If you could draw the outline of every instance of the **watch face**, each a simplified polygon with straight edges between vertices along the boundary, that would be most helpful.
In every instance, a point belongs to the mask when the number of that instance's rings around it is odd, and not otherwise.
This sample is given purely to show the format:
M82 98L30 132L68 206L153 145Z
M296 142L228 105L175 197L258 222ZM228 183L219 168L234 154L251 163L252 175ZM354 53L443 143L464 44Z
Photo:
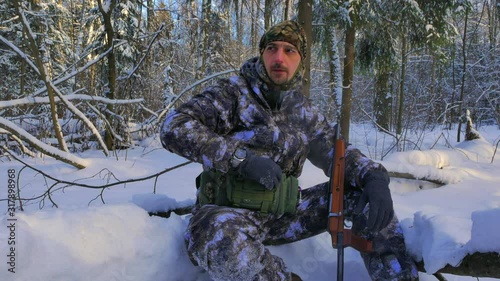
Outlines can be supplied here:
M247 154L246 150L239 148L237 148L234 154L235 157L239 159L245 159L247 155Z

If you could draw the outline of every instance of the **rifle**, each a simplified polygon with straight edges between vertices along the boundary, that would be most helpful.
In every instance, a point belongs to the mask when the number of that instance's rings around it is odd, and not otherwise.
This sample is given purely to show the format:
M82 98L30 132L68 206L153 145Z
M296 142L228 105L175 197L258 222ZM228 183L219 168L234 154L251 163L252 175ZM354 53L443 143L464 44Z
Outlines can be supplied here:
M344 229L344 185L345 163L345 157L346 149L344 140L340 138L339 129L338 125L336 128L336 138L334 148L333 164L329 181L330 191L330 198L328 222L328 232L330 233L332 240L332 247L337 249L337 281L343 281L344 257L344 247L348 247L350 246L361 252L370 252L373 250L372 246L372 242L354 234L353 234L351 229Z

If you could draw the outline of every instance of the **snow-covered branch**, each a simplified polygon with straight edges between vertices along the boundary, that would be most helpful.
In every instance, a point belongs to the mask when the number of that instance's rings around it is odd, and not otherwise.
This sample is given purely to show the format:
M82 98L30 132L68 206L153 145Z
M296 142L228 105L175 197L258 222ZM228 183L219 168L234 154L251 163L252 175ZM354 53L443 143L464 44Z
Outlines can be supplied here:
M105 143L100 133L92 122L87 118L83 112L82 112L68 100L66 98L56 87L57 86L53 85L51 81L49 81L50 86L61 100L71 112L77 116L90 128L93 133L97 138L98 141L102 148L105 155L109 155L109 152Z
M107 104L129 104L140 103L145 100L142 98L127 100L118 100L97 96L93 96L82 94L71 94L69 95L65 95L66 100L95 101ZM32 96L23 98L4 101L0 101L0 109L18 106L25 105L43 104L47 104L50 102L48 97L37 97ZM61 102L61 99L59 97L55 97L55 102Z
M28 57L25 53L16 46L13 44L8 40L2 36L0 34L0 41L10 48L20 57L29 65L30 65L33 70L38 74L40 74L39 70L38 69L35 65Z
M4 129L10 133L17 136L21 139L25 141L42 153L52 157L63 162L71 165L80 169L84 168L88 165L88 161L84 159L78 157L68 152L62 151L58 149L44 143L37 139L26 131L7 119L0 117L0 128Z

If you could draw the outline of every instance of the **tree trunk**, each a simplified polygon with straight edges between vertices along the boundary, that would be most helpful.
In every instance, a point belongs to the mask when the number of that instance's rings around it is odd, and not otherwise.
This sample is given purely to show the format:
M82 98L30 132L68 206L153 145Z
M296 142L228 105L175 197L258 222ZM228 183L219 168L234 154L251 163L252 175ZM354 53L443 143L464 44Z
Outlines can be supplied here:
M452 74L452 94L450 103L452 107L450 111L449 122L449 124L448 129L451 130L452 128L453 122L455 122L456 118L457 115L456 110L453 105L456 103L456 78L455 71L452 71L451 76ZM451 45L451 55L452 69L455 69L456 55L456 44Z
M298 8L298 20L304 29L306 36L307 41L306 52L307 54L305 59L303 62L304 66L303 85L303 93L306 97L310 97L310 68L311 56L312 34L312 0L300 0Z
M57 108L54 95L54 91L50 84L49 70L48 70L47 66L43 61L42 57L42 53L40 52L39 47L32 35L33 34L28 23L21 6L19 0L15 0L13 3L19 16L22 20L23 28L24 32L27 36L29 47L34 57L37 68L41 79L44 83L47 89L47 92L50 103L51 113L51 117L55 135L58 141L60 151L61 150L67 152L68 150L66 143L64 139L60 124L58 119Z
M284 10L284 20L290 20L291 16L290 16L292 9L292 0L286 0Z
M328 120L335 120L340 121L338 119L340 115L340 99L342 95L342 82L340 64L340 57L338 48L337 43L337 37L335 32L335 28L331 25L325 25L325 32L328 39L326 43L327 45L329 69L329 84L331 88L331 92L328 101L328 105L327 110L325 114Z
M239 0L235 0L234 7L234 12L236 20L236 32L237 42L242 43L243 41L243 25L242 21L243 11L243 5L240 4Z
M405 88L406 68L407 61L406 50L407 49L406 34L402 35L401 58L401 66L400 83L398 99L398 107L396 125L396 133L398 137L402 134L403 121Z
M342 101L341 110L341 116L340 123L341 133L344 139L347 144L349 140L350 120L351 114L353 78L354 76L354 65L355 51L354 47L355 39L355 27L353 21L350 26L348 26L346 31L345 48L344 68L343 81ZM351 19L353 18L352 12L350 13Z
M116 78L116 61L113 42L114 38L114 32L112 22L112 13L114 8L116 4L115 0L110 0L110 4L108 10L104 10L102 4L102 0L97 1L100 13L101 13L103 18L106 35L106 42L105 46L106 50L113 49L107 54L108 70L107 74L108 82L108 88L105 96L110 99L114 99L118 97L115 96ZM107 149L113 149L115 144L113 134L110 128L106 127L105 142ZM107 120L110 125L114 124L112 116L107 111L105 114ZM109 112L112 112L114 108L112 104L108 104L106 107Z
M199 43L197 49L197 56L196 73L195 78L198 80L205 76L206 74L207 57L209 52L208 49L209 48L208 43L208 39L209 34L208 30L211 13L211 6L212 0L203 0L202 7L202 11L201 18L199 23L200 27L200 36L198 39Z
M467 57L466 48L467 28L469 12L467 8L465 14L464 29L462 41L462 61L463 59L462 69L461 84L460 89L459 108L458 110L459 118L457 134L457 142L460 142L461 129L462 125L462 115L464 99L465 86L466 72L467 60L466 62Z
M378 125L386 130L390 130L391 100L389 88L389 82L390 74L388 70L383 68L386 66L381 66L376 75L375 80L375 88L374 111L375 119Z
M154 9L155 3L155 1L151 0L147 0L146 2L147 8L146 6L147 12L147 31L151 31L154 30L153 23L155 15ZM141 15L142 15L142 13L138 13ZM139 27L141 26L139 25L138 25Z
M271 26L272 7L273 1L271 0L265 0L264 13L264 29L267 31Z

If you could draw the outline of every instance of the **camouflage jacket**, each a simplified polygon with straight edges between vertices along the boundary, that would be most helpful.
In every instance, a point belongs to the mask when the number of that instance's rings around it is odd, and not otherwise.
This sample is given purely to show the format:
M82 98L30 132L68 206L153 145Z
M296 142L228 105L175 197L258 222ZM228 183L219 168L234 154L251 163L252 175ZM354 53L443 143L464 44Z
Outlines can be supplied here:
M275 161L286 174L299 177L306 159L327 173L333 154L335 130L302 93L302 79L297 75L286 89L273 89L259 58L254 58L247 61L241 68L239 75L219 80L217 84L206 89L168 114L161 131L162 145L170 151L203 165L204 169L215 169L227 173L231 168L231 158L237 147L245 147L258 155L269 157ZM346 162L346 182L353 186L362 186L362 180L367 171L375 169L385 171L384 167L367 158L357 149L348 148Z

